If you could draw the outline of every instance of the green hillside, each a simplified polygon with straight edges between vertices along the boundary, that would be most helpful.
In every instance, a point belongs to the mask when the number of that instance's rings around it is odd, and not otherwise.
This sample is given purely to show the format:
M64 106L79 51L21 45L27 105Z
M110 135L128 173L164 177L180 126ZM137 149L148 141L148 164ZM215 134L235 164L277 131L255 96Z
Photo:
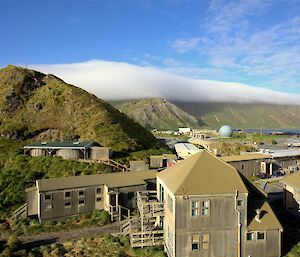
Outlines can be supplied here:
M36 71L13 66L9 66L0 70L0 135L11 139L26 140L24 139L45 140L65 140L70 139L93 140L105 146L111 146L115 151L147 149L157 146L157 142L151 133L106 102L77 87L68 84L53 75L46 75Z
M224 124L228 124L236 128L274 128L281 129L279 128L300 129L300 106L284 105L275 105L256 103L258 104L219 103L195 103L174 101L174 104L196 118L202 126L217 128Z
M149 129L157 128L161 130L172 129L177 129L180 127L199 127L198 121L192 116L177 107L173 104L163 99L157 98L150 98L150 99L113 102L115 103L111 103L122 112L126 114L140 124Z

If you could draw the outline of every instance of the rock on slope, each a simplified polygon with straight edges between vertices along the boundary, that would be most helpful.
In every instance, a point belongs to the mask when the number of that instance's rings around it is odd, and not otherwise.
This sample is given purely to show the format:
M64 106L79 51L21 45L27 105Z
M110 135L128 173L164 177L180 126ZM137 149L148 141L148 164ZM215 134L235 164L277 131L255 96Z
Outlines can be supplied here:
M18 139L22 140L30 138L49 140L64 140L71 139L92 140L96 141L105 146L110 146L115 150L132 150L145 149L157 146L157 142L151 133L106 102L77 87L68 84L53 75L46 75L36 71L13 66L9 66L0 70L0 134L5 137Z

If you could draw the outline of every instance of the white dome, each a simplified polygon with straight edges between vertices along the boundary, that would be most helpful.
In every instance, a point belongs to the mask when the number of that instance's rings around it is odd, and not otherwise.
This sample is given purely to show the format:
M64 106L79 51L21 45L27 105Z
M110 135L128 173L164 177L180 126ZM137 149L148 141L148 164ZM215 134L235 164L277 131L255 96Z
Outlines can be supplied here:
M231 137L233 133L233 130L229 125L225 125L223 126L219 129L218 133L220 137Z

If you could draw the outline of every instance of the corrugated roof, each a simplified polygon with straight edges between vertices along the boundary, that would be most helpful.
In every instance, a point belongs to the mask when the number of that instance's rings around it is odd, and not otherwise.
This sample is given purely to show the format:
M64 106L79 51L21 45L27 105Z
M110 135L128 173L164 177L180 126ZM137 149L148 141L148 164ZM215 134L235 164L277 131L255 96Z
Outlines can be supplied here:
M200 150L200 152L171 167L168 168L157 175L174 195L194 195L217 194L233 193L237 190L241 193L246 193L248 192L237 170L232 167L220 159L205 150Z
M63 142L37 142L23 147L26 149L42 148L45 149L45 148L50 149L63 149L70 148L74 149L83 148L88 148L93 146L95 142L91 141L80 142L76 141L67 141Z
M258 231L274 229L282 229L282 227L275 214L269 204L265 201L249 201L248 210L248 225L247 227L249 231ZM254 210L259 209L262 211L262 217L260 222L255 219L256 211Z
M67 177L48 179L37 180L37 185L40 191L50 191L67 189L85 187L100 185L106 185L111 188L128 186L145 184L145 180L151 179L155 179L157 172L155 171L141 171L135 172L131 171L133 172L115 173L99 174L93 175L77 176Z
M231 156L221 157L222 160L226 162L243 161L253 160L260 159L266 159L271 158L271 156L266 154L259 154L255 153L257 154L252 154L236 155Z
M300 171L296 172L290 175L285 176L282 180L279 181L285 184L287 184L294 187L300 188L300 172L298 172Z

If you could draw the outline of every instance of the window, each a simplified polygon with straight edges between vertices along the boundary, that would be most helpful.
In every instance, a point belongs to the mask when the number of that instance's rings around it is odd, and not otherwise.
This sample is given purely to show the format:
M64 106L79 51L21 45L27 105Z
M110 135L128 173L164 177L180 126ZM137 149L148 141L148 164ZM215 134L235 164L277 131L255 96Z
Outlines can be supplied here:
M51 210L52 208L52 204L46 204L45 207L46 212L47 210Z
M199 250L200 246L199 248L200 239L200 236L198 235L193 235L192 237L191 250L194 251Z
M204 201L202 203L202 215L204 216L208 216L209 214L210 205L210 201L208 200Z
M200 214L199 207L199 201L192 201L191 206L192 210L191 211L191 215L194 216L198 216Z
M65 204L65 208L70 208L71 206L71 202L65 202L64 206Z
M84 206L85 204L85 200L79 200L79 204L77 205L81 206Z
M265 232L257 232L257 240L264 240L265 238Z
M169 194L168 197L168 209L169 209L172 214L173 212L173 200Z
M128 195L128 200L132 200L134 197L134 192L129 192Z
M44 200L47 201L53 200L52 199L52 194L45 194L44 196Z
M210 238L208 232L207 234L203 234L202 237L202 249L206 250L209 249L209 242Z
M97 197L96 200L98 202L102 201L102 198L101 197Z
M254 240L254 233L252 232L247 232L247 235L246 236L248 241L250 241Z
M238 199L237 202L237 206L243 206L244 204L244 200L242 199Z
M159 195L160 199L159 198L160 202L163 202L164 200L164 188L161 184L159 185L160 191L160 197Z
M66 191L64 194L64 198L67 199L71 198L71 192L70 191Z
M85 195L85 190L79 190L78 193L79 197L84 197Z
M101 188L97 188L96 190L96 194L101 194L102 191Z
M241 167L241 169L244 169L244 164L242 164Z

